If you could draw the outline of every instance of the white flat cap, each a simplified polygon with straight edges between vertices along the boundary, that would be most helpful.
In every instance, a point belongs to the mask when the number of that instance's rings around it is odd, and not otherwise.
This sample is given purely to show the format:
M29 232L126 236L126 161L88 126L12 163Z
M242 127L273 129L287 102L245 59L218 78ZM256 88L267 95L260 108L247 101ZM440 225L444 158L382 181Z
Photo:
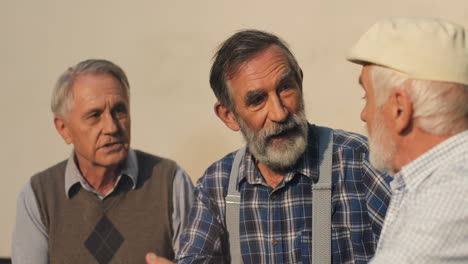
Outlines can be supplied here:
M468 31L462 26L439 18L392 18L377 22L368 30L350 50L347 59L352 62L360 64L368 63L381 65L407 74L410 78L426 80L453 82L468 85Z

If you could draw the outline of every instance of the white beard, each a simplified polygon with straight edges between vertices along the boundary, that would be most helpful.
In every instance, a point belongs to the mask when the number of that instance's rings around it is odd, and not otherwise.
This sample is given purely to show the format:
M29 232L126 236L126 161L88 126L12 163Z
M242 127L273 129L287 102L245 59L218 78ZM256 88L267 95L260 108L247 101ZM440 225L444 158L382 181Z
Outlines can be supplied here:
M371 165L377 170L391 174L391 175L396 172L392 166L392 162L395 156L397 149L395 144L388 130L386 130L381 113L379 113L374 117L373 127L367 127L369 138L370 160Z

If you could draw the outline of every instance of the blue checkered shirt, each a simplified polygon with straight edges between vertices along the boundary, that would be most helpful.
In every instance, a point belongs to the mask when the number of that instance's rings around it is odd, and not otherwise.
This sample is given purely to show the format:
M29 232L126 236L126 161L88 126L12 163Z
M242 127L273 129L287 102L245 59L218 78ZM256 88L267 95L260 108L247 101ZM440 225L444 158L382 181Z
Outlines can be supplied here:
M309 129L309 144L304 154L295 167L287 172L282 182L273 189L266 183L258 169L252 155L247 151L239 169L240 178L238 187L241 193L240 212L240 234L241 250L244 263L311 263L311 242L312 203L311 186L318 178L318 142L313 129ZM367 263L374 254L375 250L391 195L388 176L378 174L372 169L367 160L368 147L364 136L340 130L334 130L332 188L332 263ZM181 235L181 250L177 257L178 263L229 263L229 249L225 218L225 201L232 164L236 151L211 165L197 184L193 206L189 215L189 224Z

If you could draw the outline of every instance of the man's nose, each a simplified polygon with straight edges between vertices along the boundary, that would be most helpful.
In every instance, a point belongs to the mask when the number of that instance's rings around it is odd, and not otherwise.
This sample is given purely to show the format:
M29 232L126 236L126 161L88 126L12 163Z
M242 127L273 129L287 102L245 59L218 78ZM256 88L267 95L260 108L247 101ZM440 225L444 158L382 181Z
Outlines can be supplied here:
M365 107L364 107L361 112L360 117L363 122L367 122L367 112Z
M289 114L288 110L284 105L281 100L278 96L275 96L275 97L271 99L269 109L269 119L274 122L282 122L286 120Z
M103 121L103 133L108 134L115 134L118 130L118 124L117 120L112 114L112 113L107 112L109 113L104 114Z

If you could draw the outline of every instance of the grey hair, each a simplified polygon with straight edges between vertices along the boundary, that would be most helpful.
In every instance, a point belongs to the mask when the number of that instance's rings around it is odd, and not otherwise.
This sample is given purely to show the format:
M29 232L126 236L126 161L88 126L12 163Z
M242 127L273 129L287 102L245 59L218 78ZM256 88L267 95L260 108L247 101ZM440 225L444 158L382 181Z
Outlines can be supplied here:
M107 74L113 76L122 86L128 99L130 94L129 91L129 83L124 71L119 66L108 60L96 59L87 59L89 60L82 61L66 70L58 79L53 92L51 102L51 109L55 116L59 116L66 119L73 105L73 97L71 91L73 84L77 77L84 74Z
M388 68L376 65L372 65L370 74L373 85L377 107L382 107L394 89L401 89L407 91L413 104L413 119L418 119L417 126L426 132L437 135L445 135L458 133L468 129L468 86L466 85L448 82L412 79L404 74Z
M282 50L299 85L302 83L302 72L297 61L289 49L285 41L273 34L258 30L243 30L236 33L223 42L220 46L214 57L214 61L210 73L210 85L215 95L220 103L229 110L235 112L234 103L232 99L231 89L227 86L227 81L234 76L242 65L250 60L261 52L274 45L278 46Z

